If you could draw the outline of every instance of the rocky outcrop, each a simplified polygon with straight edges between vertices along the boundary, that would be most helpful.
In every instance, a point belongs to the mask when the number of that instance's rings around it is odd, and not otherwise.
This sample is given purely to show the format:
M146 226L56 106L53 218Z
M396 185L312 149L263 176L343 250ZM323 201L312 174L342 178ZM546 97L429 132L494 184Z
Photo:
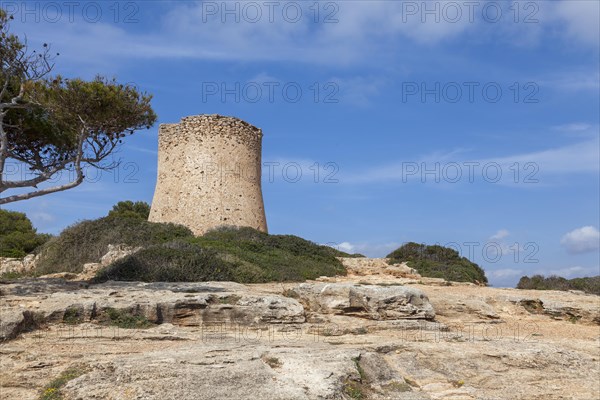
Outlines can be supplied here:
M464 298L464 296L454 295L449 295L446 297L438 299L435 303L435 309L438 316L442 316L450 318L459 318L464 321L472 322L481 321L486 322L501 319L494 308L483 299L473 298Z
M488 288L384 274L366 275L351 274L328 278L331 282L279 283L245 285L228 282L182 283L108 282L100 285L56 279L32 279L0 284L0 327L13 338L0 343L0 394L9 399L36 399L47 384L64 375L65 370L75 371L59 390L63 399L123 399L236 400L240 399L283 400L367 399L372 400L466 400L595 399L600 391L598 332L600 297L581 293ZM121 324L140 321L138 329L126 329ZM429 306L436 310L435 321L420 317L430 315Z
M7 273L26 274L34 270L38 258L35 254L30 254L22 258L4 258L0 257L0 276Z
M571 322L582 322L600 325L600 315L598 312L598 307L594 307L593 304L589 305L582 302L572 302L558 301L541 292L539 297L517 296L512 296L507 300L521 307L528 312L532 314L538 314L545 315L557 320L563 320ZM598 296L581 292L572 292L574 295L591 298L598 298Z
M19 333L52 323L61 323L108 322L112 310L128 316L142 318L153 324L170 323L183 326L197 326L220 323L245 325L260 324L279 324L302 323L305 319L303 306L294 299L280 295L270 294L253 294L243 285L232 283L197 283L179 284L159 283L155 284L114 282L96 285L75 285L59 280L53 280L46 286L38 283L33 299L29 281L2 286L3 296L13 294L0 305L0 341L16 337Z
M416 270L409 267L406 263L396 264L389 264L387 258L342 257L339 257L349 273L358 276L370 276L385 275L399 277L421 278Z
M390 286L386 287L373 285L363 285L347 283L302 283L290 291L307 309L315 312L341 314L377 320L406 319L432 319L436 316L434 310L429 302L427 296L421 291L417 289L403 286Z

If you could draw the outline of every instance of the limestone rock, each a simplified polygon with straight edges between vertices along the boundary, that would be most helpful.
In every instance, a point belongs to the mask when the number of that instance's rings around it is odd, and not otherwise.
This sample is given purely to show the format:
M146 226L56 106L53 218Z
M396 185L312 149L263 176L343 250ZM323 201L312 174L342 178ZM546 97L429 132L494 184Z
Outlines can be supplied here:
M406 277L419 278L420 276L415 269L408 267L407 263L395 264L389 264L388 259L384 258L345 257L339 257L339 259L347 269L349 274L360 276L387 275L397 277Z
M405 319L432 319L436 316L434 310L425 294L418 289L402 286L393 286L385 287L373 285L359 285L347 283L302 283L292 290L309 310L327 313L343 314L378 320Z
M0 257L0 275L7 273L14 273L25 274L33 270L38 259L38 255L30 254L21 259L17 258L4 258Z
M6 340L0 344L0 397L10 399L37 399L44 388L69 368L81 372L59 389L64 399L123 399L232 400L245 399L276 400L346 400L359 398L373 400L456 400L460 399L525 400L597 399L600 392L600 350L598 346L599 296L570 292L503 289L397 277L388 274L333 276L331 282L246 284L229 282L173 283L106 282L100 285L61 279L30 279L0 283L0 330ZM397 310L401 304L394 296L406 288L425 294L436 311L436 321L421 319L387 319L389 310ZM103 322L108 308L147 318L157 324L145 329L109 329ZM386 285L363 285L363 281L375 281Z
M19 303L24 306L15 309L10 303L0 305L0 340L13 338L32 324L24 323L29 319L34 318L37 324L58 323L65 321L68 317L78 322L107 321L109 309L115 310L142 317L153 323L170 323L183 326L200 326L204 324L237 324L241 325L301 323L305 321L304 310L301 304L295 299L274 294L253 294L243 285L232 283L190 283L186 284L168 283L149 284L126 282L109 282L97 285L88 285L82 290L72 290L77 286L56 280L50 280L48 286L38 285L36 294L43 295L43 300L31 302L26 294L30 289L22 287L28 284L24 282L6 285L2 288L5 293L22 293L23 297L13 297L12 303Z
M109 245L107 253L101 258L100 265L101 267L105 267L109 265L118 260L128 256L142 249L142 247L132 247L120 244L122 245Z
M450 296L438 299L433 304L436 311L437 315L455 318L460 318L465 321L483 321L496 320L500 318L495 309L483 299L469 298L465 299L464 296Z
M554 319L575 322L580 321L600 325L600 313L599 311L600 301L597 307L590 307L588 303L580 303L573 301L557 300L546 295L538 297L512 297L508 300L518 305L531 314L543 314L549 316ZM573 293L574 295L583 296L589 296L593 298L598 296L593 295Z

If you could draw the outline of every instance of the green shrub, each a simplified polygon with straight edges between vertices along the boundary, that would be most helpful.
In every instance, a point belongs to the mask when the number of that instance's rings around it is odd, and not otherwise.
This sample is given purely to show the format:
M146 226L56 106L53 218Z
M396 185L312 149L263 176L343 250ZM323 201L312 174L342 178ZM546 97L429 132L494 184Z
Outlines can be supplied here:
M390 264L405 262L412 268L416 269L420 275L427 277L442 278L448 281L463 282L476 282L487 284L487 278L483 269L466 258L460 256L456 250L438 245L427 245L408 242L388 255Z
M33 226L31 222L24 213L0 209L0 257L4 257L21 258L32 252L47 241L52 236L44 234L37 234L36 230Z
M565 278L557 276L553 276L545 277L541 275L535 275L531 277L524 276L520 279L516 287L518 289L551 290L561 290L565 291L570 290L578 290L593 294L600 295L600 276L591 277L575 278L569 280Z
M111 308L106 309L106 313L109 319L109 324L124 329L143 329L152 327L154 324L145 317L141 315L137 315L127 310L122 310Z
M36 274L46 274L60 272L70 272L77 273L82 271L83 264L99 262L102 256L107 253L109 244L122 244L134 247L147 247L187 237L193 237L192 233L188 228L173 224L152 223L139 218L125 218L105 217L100 219L80 222L67 228L58 236L53 238L44 244L40 249L41 256L36 268Z
M150 206L148 203L139 201L135 203L131 201L122 201L117 203L109 213L108 216L114 218L133 218L147 220L149 216L150 212Z
M100 282L110 280L155 282L160 281L176 282L187 281L234 280L234 265L218 257L216 251L205 249L196 244L177 241L161 245L154 245L139 251L114 263L97 274L95 280Z
M240 282L297 281L303 281L309 279L314 279L320 276L332 276L346 273L345 269L340 261L335 257L347 257L351 255L327 246L320 245L293 235L271 235L249 228L225 227L211 231L200 237L192 240L206 248L214 249L231 262L238 263L236 280Z

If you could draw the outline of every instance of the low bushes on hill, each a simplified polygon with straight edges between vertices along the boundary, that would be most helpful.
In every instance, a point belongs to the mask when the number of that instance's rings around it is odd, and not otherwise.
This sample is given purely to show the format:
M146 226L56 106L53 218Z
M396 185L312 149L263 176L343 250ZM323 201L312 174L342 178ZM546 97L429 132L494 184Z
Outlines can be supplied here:
M346 273L345 269L337 257L355 256L290 235L270 235L251 228L225 227L211 231L200 237L195 237L188 228L173 224L153 223L145 220L149 207L144 203L119 202L107 216L96 220L82 221L65 229L60 235L45 243L40 252L40 259L36 266L36 275L60 272L81 273L84 263L97 263L108 250L109 245L124 245L143 248L98 272L96 281L116 280L137 281L192 281L227 280L243 282L297 281Z
M327 246L321 246L298 237L289 235L269 235L251 228L222 228L210 232L200 237L188 237L183 239L149 247L116 262L98 273L96 281L116 280L139 281L191 281L228 280L243 283L252 283L276 281L300 281L339 274L345 274L345 268L336 257L349 255Z
M246 269L238 278L247 281L265 282L270 281L300 281L308 279L314 279L320 276L329 276L345 274L345 269L340 261L335 257L347 257L351 255L328 246L318 245L312 242L293 235L271 235L249 228L234 228L228 227L211 231L193 240L204 247L213 249L225 255L227 259L237 262ZM260 269L260 274L255 275L256 268Z
M101 282L110 280L156 282L158 281L167 282L225 280L234 280L235 265L220 258L215 250L203 248L199 245L181 241L177 241L164 244L150 246L118 261L98 272L94 281Z
M487 284L487 278L483 269L466 258L460 256L456 250L438 245L427 245L410 242L391 252L388 256L390 264L405 262L412 268L416 269L420 275L427 277L442 278L449 281L464 282L476 282Z
M31 222L24 213L0 209L0 257L22 258L28 254L33 252L40 246L50 239L50 235L37 233Z
M541 275L535 275L531 277L523 276L518 283L516 287L518 289L552 290L561 290L565 291L570 290L578 290L593 294L600 295L600 276L569 279L557 276L553 276L545 277Z
M134 247L148 247L188 237L193 237L192 233L188 228L172 224L152 223L139 218L120 218L113 215L95 220L82 221L65 229L60 235L49 240L40 250L40 259L36 266L36 274L40 275L58 272L68 272L77 273L82 271L83 264L99 262L102 256L107 253L109 244L123 244Z

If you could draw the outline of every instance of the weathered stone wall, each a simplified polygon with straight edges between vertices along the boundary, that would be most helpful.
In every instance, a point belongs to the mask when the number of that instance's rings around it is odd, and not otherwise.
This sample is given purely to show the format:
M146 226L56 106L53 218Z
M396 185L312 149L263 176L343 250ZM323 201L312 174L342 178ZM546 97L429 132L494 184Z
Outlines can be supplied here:
M213 228L224 225L247 226L267 232L267 226L261 188L261 164L262 130L236 118L217 115L199 115L182 118L179 124L160 124L159 134L158 177L149 220L155 222L171 222L188 226L196 235L200 235Z

